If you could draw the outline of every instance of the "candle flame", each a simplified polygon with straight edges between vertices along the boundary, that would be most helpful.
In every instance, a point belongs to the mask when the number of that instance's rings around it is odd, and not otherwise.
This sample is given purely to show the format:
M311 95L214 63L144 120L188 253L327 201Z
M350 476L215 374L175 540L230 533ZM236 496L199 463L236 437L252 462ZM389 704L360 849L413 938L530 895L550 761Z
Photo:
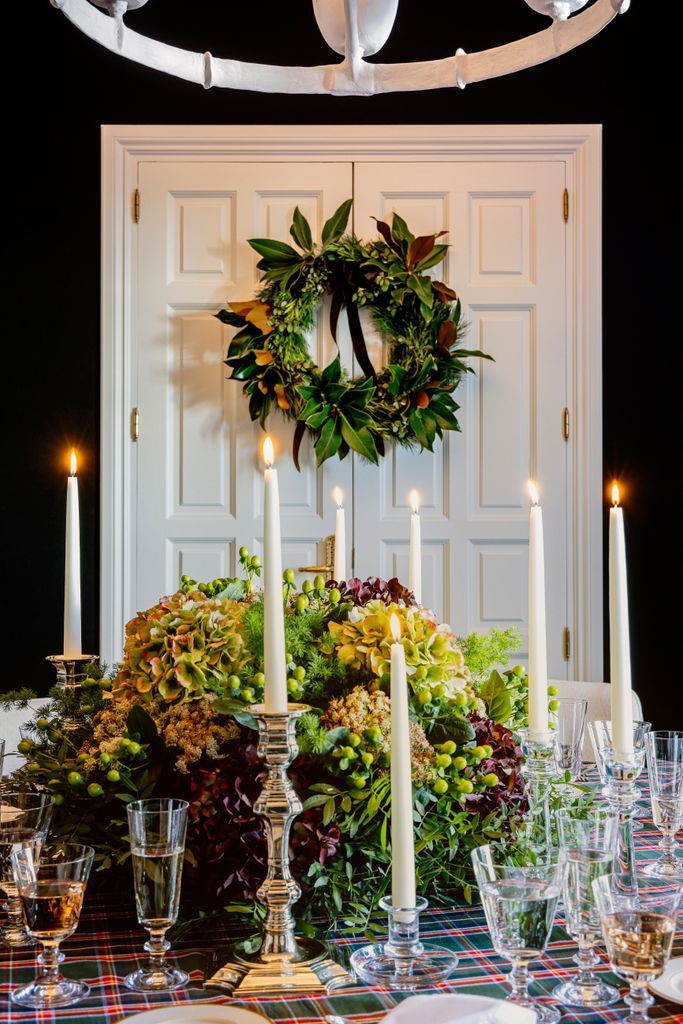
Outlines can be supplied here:
M76 453L74 449L72 449L70 457L70 476L75 477L77 474L77 460Z
M333 492L333 496L338 508L341 508L343 503L343 493L340 487L335 487Z
M618 507L620 500L620 493L618 485L615 480L612 487L612 502L614 507Z
M394 612L390 617L390 628L394 641L397 642L400 640L401 631L400 626L400 621L397 615Z
M412 490L410 496L410 501L414 514L417 514L419 511L419 494L417 490Z
M270 436L267 436L263 443L263 457L267 467L270 468L274 465L274 449L272 440Z
M527 488L529 495L531 499L532 505L539 505L539 492L536 483L530 479L527 484Z

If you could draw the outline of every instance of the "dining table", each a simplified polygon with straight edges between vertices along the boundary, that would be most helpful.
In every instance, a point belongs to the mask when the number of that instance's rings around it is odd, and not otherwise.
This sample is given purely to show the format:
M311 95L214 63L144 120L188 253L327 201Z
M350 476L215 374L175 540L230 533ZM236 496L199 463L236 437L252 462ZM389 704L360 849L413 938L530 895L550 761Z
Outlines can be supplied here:
M303 993L235 999L218 990L203 988L203 981L229 959L229 946L241 935L226 913L184 930L174 938L170 957L191 976L188 986L168 994L141 994L127 990L122 980L142 958L146 935L136 921L132 892L111 894L90 886L76 933L62 944L65 976L87 981L91 994L76 1005L55 1010L35 1010L18 1007L9 1000L12 989L31 980L35 970L35 947L0 948L0 1024L27 1024L34 1021L67 1024L118 1024L143 1011L168 1005L189 1007L199 1003L227 1004L253 1010L271 1021L292 1024L320 1024L333 1014L355 1024L375 1024L409 994L355 983L324 996ZM421 916L421 937L456 950L460 963L450 979L429 991L506 998L509 964L494 951L482 907L475 892L471 905L460 897L445 905L431 907ZM566 932L561 903L545 955L531 964L531 994L543 1001L552 1001L552 989L575 971L576 942ZM640 828L635 835L637 865L657 858L660 834L651 820L646 787L642 787ZM623 1020L628 1011L623 1001L603 1011L561 1007L562 1022L599 1024ZM368 939L339 930L328 937L342 963ZM657 997L649 1012L652 1021L683 1022L683 1005ZM597 946L607 980L625 994L628 986L610 971L604 947ZM683 956L683 930L678 926L672 956ZM181 905L181 915L190 916L192 909ZM320 932L327 932L325 921L318 921ZM374 923L381 924L384 918L379 912Z

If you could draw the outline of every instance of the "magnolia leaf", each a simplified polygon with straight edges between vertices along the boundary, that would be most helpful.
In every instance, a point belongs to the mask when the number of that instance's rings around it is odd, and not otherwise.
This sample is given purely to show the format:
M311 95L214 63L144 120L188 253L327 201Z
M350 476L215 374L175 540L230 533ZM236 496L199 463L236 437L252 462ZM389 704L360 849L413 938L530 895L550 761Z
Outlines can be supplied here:
M357 452L374 464L378 464L378 458L373 436L368 428L364 426L359 429L354 428L344 414L340 414L342 436L351 449Z
M301 258L299 254L288 243L284 243L273 239L248 239L248 244L261 256L269 261L299 262Z
M431 253L417 263L415 267L416 270L423 272L443 261L448 251L449 245L435 245Z
M297 205L294 212L293 222L290 228L290 234L299 247L306 252L311 252L313 245L311 231L309 223Z
M239 315L254 325L265 335L270 333L274 330L273 326L269 324L268 317L272 311L270 306L263 302L256 300L230 303L230 308Z
M392 220L392 236L397 240L404 241L410 244L414 241L414 236L410 231L405 221L398 213L394 212Z
M432 288L439 300L445 303L457 300L457 293L443 282L435 281L430 283Z
M439 325L438 334L438 341L439 347L448 351L456 341L457 337L457 325L451 320L446 320Z
M410 266L417 264L431 254L435 243L435 234L424 236L419 236L411 242L408 253L408 262Z
M433 303L433 299L432 284L430 279L416 274L411 274L407 282L408 287L416 294L422 304L430 308Z
M324 246L336 241L341 237L346 229L353 200L349 198L340 206L324 224L321 237Z
M339 381L341 374L341 366L340 359L336 358L325 368L321 376L322 381L326 384Z
M338 430L337 421L333 418L329 418L325 424L315 445L315 450L319 466L320 465L338 452L342 439L341 433Z
M245 318L234 312L229 309L224 309L215 314L215 315L221 322L230 326L241 327L245 326Z
M403 253L401 248L397 241L392 236L391 229L388 224L373 217L376 222L378 230L385 241L392 251L396 253L398 256L403 257ZM376 261L380 269L385 269L381 261ZM399 272L404 269L402 264L397 264Z

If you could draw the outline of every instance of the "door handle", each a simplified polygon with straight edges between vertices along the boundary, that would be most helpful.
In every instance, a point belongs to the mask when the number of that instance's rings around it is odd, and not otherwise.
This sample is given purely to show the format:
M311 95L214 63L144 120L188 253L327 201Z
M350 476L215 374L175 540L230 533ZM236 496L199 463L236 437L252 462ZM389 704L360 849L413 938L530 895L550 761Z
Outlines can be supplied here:
M335 545L335 536L332 534L325 537L323 541L325 564L301 567L297 568L299 572L312 572L326 575L326 579L331 579L334 571Z

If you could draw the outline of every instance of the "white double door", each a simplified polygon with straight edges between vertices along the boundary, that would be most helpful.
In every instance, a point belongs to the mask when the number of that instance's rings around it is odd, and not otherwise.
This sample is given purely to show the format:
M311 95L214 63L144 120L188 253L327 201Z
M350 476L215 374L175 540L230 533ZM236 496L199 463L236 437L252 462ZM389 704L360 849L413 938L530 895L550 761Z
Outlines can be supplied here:
M569 606L567 445L562 434L567 362L565 226L561 211L565 165L544 161L361 162L139 162L138 181L141 198L133 320L133 393L141 425L134 458L130 615L176 588L182 573L203 580L234 573L240 545L259 553L262 541L262 430L250 421L240 384L228 380L224 360L230 332L212 315L229 301L252 298L258 283L257 258L246 240L255 237L287 238L294 207L300 206L318 239L324 222L347 197L354 196L352 228L363 238L375 235L373 216L388 220L395 209L417 235L446 229L451 249L438 274L460 294L469 328L463 344L492 354L495 362L473 361L475 372L458 391L462 434L449 434L433 453L390 449L378 469L352 457L317 468L310 445L303 443L299 473L291 460L292 425L274 415L268 425L276 443L282 510L283 564L295 568L321 562L324 537L334 531L334 486L343 488L347 513L349 573L407 579L409 491L420 493L423 543L423 601L458 632L515 624L526 636L528 507L525 482L530 475L540 482L546 529L547 616L551 675L566 676L561 640ZM312 345L321 366L335 357L334 344L322 314Z

